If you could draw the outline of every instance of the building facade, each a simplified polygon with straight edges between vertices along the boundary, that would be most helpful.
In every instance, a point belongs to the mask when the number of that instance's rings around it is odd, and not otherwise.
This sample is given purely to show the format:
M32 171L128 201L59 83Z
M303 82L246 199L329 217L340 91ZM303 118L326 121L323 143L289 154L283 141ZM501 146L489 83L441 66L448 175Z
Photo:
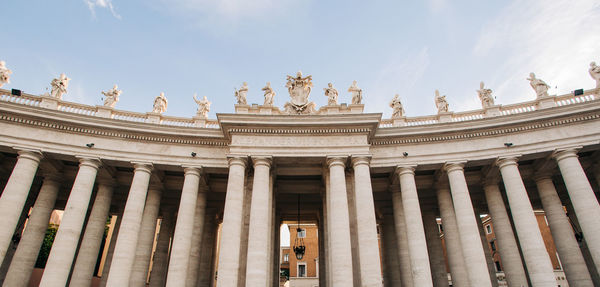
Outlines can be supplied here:
M296 220L299 197L301 222L314 222L318 229L318 286L447 286L449 274L454 286L497 286L495 270L486 257L479 214L490 214L505 276L509 286L557 286L553 265L543 241L534 210L543 209L569 285L597 286L600 266L600 206L598 202L600 143L600 91L597 87L578 94L548 95L536 87L536 100L509 105L495 105L483 96L481 110L452 113L443 97L437 97L438 115L406 117L397 98L392 102L394 118L382 119L382 113L364 113L362 101L369 101L355 83L350 89L352 104L337 104L337 91L326 89L330 104L319 108L309 100L311 77L288 76L290 97L283 110L270 104L266 93L264 105L246 104L247 86L235 92L238 99L234 114L217 114L217 119L206 119L207 102L198 101L198 115L192 118L163 116L167 101L163 95L157 98L152 113L137 113L114 109L115 100L98 107L62 101L60 88L42 97L0 89L0 222L0 260L6 268L3 277L4 286L26 286L52 210L65 210L39 286L90 286L108 215L116 216L99 286L238 286L279 286L279 230L281 222ZM448 273L435 218L442 219L449 269ZM576 241L571 222L584 234L581 243ZM22 234L19 241L12 240L14 234Z

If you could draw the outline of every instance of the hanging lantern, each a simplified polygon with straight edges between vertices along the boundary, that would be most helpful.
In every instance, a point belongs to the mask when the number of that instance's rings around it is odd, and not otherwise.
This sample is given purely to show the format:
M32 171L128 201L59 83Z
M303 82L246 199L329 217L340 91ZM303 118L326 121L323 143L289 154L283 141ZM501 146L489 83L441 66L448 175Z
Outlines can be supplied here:
M293 250L297 259L300 260L302 259L305 253L306 247L303 238L304 236L300 237L300 235L303 230L299 227L300 221L300 195L298 195L298 208L297 227L296 231L297 231L295 240Z

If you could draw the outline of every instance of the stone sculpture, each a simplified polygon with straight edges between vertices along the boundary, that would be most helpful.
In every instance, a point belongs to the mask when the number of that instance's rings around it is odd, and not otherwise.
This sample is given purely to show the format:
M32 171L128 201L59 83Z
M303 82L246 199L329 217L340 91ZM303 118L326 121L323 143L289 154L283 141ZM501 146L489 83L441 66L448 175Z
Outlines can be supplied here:
M325 96L328 97L328 105L337 105L338 95L338 91L334 88L332 83L328 83L328 87L323 89L325 93Z
M360 89L357 85L357 81L353 81L352 85L349 87L348 92L350 92L352 96L352 104L361 104L362 100L362 89Z
M247 105L247 101L246 98L248 90L248 87L247 82L243 82L242 86L239 90L235 89L235 96L237 100L237 104L240 105Z
M286 86L290 95L291 100L284 105L285 112L289 114L310 114L315 112L315 103L309 101L309 96L313 86L312 79L311 75L304 77L302 76L302 72L298 71L296 77L287 75L287 81Z
M164 113L167 109L167 105L168 103L166 97L164 96L164 92L161 92L159 96L155 98L152 112L161 114Z
M402 105L400 98L398 94L396 94L390 103L390 107L393 109L392 118L399 118L403 117L405 112Z
M208 113L210 110L210 108L211 102L208 101L206 96L204 96L202 100L198 100L197 98L197 94L194 94L193 97L194 101L196 102L198 106L197 111L197 116L199 117L206 118L204 119L208 118Z
M530 86L533 88L536 93L537 98L549 97L548 96L548 90L550 86L543 81L543 80L536 78L535 74L532 71L529 78L526 79L530 81Z
M62 100L62 95L66 93L67 93L68 83L71 80L63 73L61 73L60 77L52 80L51 85L52 86L50 96L56 98L60 100Z
M115 104L119 101L119 97L122 92L121 90L118 90L118 86L115 84L113 88L108 91L104 91L100 92L105 96L104 102L104 106L112 108L114 108Z
M484 88L484 81L480 82L480 88L477 92L483 108L488 108L494 105L494 100L492 95L492 91L493 90Z
M12 74L12 71L7 68L6 69L5 61L0 61L0 87L1 87L5 84L9 84L10 82L10 74Z
M267 82L266 86L261 89L263 92L264 90L264 106L273 106L273 102L275 94L274 90L271 87L270 82Z
M591 62L590 65L589 73L592 78L596 81L596 88L600 88L600 66L598 66L595 62ZM0 85L1 87L1 83L0 81Z
M449 107L447 102L445 96L440 96L439 91L437 90L435 90L435 96L434 98L436 106L438 110L438 113L448 112L448 107Z

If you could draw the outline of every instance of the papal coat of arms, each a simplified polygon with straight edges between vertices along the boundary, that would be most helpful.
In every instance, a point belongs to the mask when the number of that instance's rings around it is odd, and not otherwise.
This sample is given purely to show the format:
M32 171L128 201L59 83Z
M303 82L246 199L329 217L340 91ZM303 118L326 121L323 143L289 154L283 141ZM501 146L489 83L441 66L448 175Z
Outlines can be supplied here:
M315 112L315 103L309 101L309 95L313 86L312 80L312 76L303 77L301 71L299 71L296 76L287 76L287 81L286 86L288 89L290 95L291 101L286 103L284 106L286 113L291 114L310 114Z

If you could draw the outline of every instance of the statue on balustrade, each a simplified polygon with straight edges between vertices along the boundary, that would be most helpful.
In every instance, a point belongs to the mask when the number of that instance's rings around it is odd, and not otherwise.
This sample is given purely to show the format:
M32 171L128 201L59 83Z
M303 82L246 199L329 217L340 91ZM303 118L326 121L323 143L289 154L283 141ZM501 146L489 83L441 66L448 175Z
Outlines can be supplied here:
M438 110L438 113L448 112L448 110L449 106L446 100L446 96L440 96L440 94L438 90L435 90L435 96L434 98L436 106Z
M492 95L492 91L493 90L484 88L484 81L480 82L480 88L477 92L480 100L484 109L489 107L494 106L494 100Z
M273 102L275 94L275 93L270 84L270 82L267 82L266 86L261 89L263 92L264 90L264 106L273 106Z
M52 80L51 85L52 86L50 96L56 98L60 100L62 100L62 95L66 93L67 93L68 83L71 80L63 73L61 73L60 77Z
M248 86L246 82L243 82L243 83L242 87L238 90L234 88L235 92L235 96L237 100L237 104L240 105L247 105L247 101L246 98L248 90Z
M328 83L328 87L326 88L324 88L325 96L328 97L328 105L337 105L338 95L338 91L334 88L332 83Z
M1 87L5 84L9 84L10 82L10 74L12 74L12 71L7 68L6 69L5 61L0 61L0 87Z
M166 97L164 96L164 92L161 92L159 96L155 98L152 112L161 114L164 113L167 109L167 105L168 103Z
M537 78L536 77L534 73L530 73L530 77L526 79L530 81L530 86L535 90L537 98L549 97L548 96L548 89L551 87L542 80Z
M197 112L197 116L203 118L208 118L208 113L210 110L210 108L211 102L208 101L206 96L204 96L202 100L198 100L197 98L197 94L194 94L193 97L194 101L198 104Z
M287 80L286 86L288 90L290 97L290 102L287 102L284 106L285 112L289 114L311 114L315 112L315 103L309 101L309 96L313 86L312 80L312 76L310 75L303 77L302 72L298 71L295 77L288 75Z
M121 90L118 90L118 86L115 84L113 88L111 90L107 91L102 91L101 93L105 96L104 101L104 106L112 108L114 108L115 104L119 101L119 97L122 92Z
M591 62L589 72L591 76L596 82L596 88L600 88L600 66L598 66L595 62ZM1 85L1 81L0 83Z
M392 107L393 111L392 115L392 119L399 118L403 117L405 112L402 105L400 98L398 94L396 94L390 103L390 107Z
M350 92L352 96L352 104L361 104L362 100L362 89L360 89L357 85L357 81L353 81L352 85L349 87L348 92Z

